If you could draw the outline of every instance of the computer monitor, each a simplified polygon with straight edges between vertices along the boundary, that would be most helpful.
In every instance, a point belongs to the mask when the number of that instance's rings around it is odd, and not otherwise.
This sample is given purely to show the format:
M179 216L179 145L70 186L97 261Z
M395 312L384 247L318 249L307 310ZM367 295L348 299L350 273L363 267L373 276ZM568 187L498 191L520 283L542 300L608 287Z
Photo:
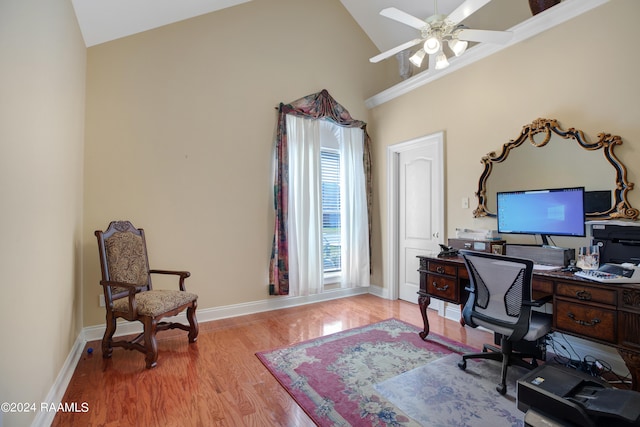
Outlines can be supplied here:
M584 187L573 187L569 188L562 188L497 192L497 212L498 232L503 233L541 235L543 244L549 245L548 236L564 236L585 237L585 226Z

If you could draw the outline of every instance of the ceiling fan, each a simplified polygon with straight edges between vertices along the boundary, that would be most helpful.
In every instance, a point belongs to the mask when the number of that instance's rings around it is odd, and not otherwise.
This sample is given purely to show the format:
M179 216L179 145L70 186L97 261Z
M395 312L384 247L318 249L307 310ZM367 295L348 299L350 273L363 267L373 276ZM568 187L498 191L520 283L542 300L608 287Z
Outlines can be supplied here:
M449 65L446 55L443 51L445 41L455 57L463 54L467 48L469 42L506 43L511 39L512 33L508 31L500 31L469 29L459 23L492 0L466 0L452 12L448 16L437 14L437 0L434 0L435 14L423 20L393 7L382 9L380 15L394 20L417 29L421 32L421 36L370 58L370 62L376 63L423 42L423 47L410 57L410 61L419 68L425 56L429 54L429 69L443 69Z

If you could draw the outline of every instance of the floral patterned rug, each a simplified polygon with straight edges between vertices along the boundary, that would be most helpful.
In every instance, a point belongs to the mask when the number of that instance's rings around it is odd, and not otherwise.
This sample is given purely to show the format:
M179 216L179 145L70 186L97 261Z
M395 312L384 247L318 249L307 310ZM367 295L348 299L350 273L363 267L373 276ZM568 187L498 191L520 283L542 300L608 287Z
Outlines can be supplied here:
M448 360L459 359L459 354L476 350L433 333L424 342L418 335L420 328L396 319L389 320L337 333L283 348L257 353L259 359L313 420L318 426L500 426L523 425L524 414L518 411L512 397L499 395L495 390L496 375L490 376L479 389L476 383L482 383L484 376L477 374L476 366L486 362L468 362L467 371L460 371L454 363L456 380L448 382L441 377ZM459 374L470 377L468 381L457 379ZM429 365L437 369L424 371ZM431 389L424 387L424 383L432 385Z

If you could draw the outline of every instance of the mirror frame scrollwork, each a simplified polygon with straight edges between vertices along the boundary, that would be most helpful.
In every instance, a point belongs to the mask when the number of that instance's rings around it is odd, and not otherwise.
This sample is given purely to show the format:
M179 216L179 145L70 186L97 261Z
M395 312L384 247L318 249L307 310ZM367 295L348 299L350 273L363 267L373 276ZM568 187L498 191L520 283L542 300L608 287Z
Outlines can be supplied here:
M502 145L502 149L499 153L491 152L481 158L481 162L485 167L479 179L478 190L476 194L478 201L478 206L473 212L474 217L493 217L497 215L487 209L487 181L491 174L494 164L504 162L508 157L511 150L522 145L526 140L537 148L544 147L549 142L554 134L566 139L574 139L582 149L591 151L603 150L604 157L615 171L615 186L613 190L614 200L610 209L604 212L586 213L587 220L606 219L637 219L640 211L632 207L627 198L627 193L634 188L634 184L627 180L627 169L614 153L614 146L623 144L621 137L605 133L598 134L598 141L591 143L587 141L582 131L572 128L565 130L561 128L555 119L538 118L531 123L524 126L518 138ZM534 136L542 133L544 138L540 141L535 141Z

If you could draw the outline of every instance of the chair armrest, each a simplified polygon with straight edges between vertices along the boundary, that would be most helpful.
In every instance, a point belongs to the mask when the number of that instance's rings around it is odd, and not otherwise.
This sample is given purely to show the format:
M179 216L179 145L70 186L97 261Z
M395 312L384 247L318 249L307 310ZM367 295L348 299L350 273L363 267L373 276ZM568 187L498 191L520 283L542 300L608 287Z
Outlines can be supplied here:
M153 274L176 275L179 276L179 287L181 291L186 291L185 287L184 282L186 278L190 277L190 272L186 271L182 271L160 270L152 269L148 271L150 272L148 273Z
M122 282L114 281L109 281L101 280L100 283L103 287L119 287L128 289L129 317L133 318L137 318L137 304L135 298L135 296L138 290L138 286L134 284ZM110 300L109 305L109 310L113 309L113 304Z
M523 301L523 305L531 306L536 307L540 307L551 301L553 297L552 295L547 295L539 299L530 301Z
M138 288L138 285L133 284L129 283L114 281L101 280L100 283L102 286L117 287L128 288L129 292L133 291L135 293Z

